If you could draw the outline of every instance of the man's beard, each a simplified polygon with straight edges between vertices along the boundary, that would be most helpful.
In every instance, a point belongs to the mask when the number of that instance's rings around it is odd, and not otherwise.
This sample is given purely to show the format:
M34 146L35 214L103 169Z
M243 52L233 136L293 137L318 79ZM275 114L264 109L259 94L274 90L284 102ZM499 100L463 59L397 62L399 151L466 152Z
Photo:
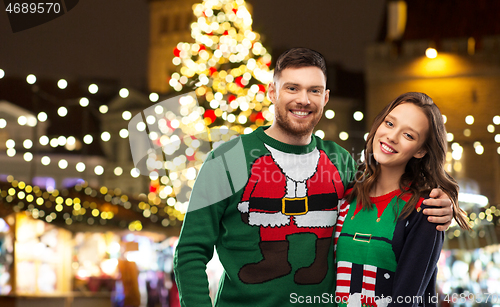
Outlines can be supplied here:
M282 131L287 134L291 136L297 137L301 137L312 133L315 127L320 120L321 116L317 116L318 113L308 109L304 111L312 111L314 112L310 115L315 116L307 121L309 122L299 123L291 121L287 113L290 110L286 110L283 112L278 111L280 110L276 110L275 117L275 121Z

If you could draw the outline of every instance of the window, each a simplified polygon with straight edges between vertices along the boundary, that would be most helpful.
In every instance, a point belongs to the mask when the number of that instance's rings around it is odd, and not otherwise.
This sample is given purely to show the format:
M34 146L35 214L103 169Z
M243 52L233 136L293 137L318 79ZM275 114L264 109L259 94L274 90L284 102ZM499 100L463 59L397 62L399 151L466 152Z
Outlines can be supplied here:
M53 191L56 187L56 183L54 178L50 177L34 177L32 181L33 185L37 186L48 191Z
M64 178L62 182L62 187L65 188L71 188L77 185L78 184L83 184L85 181L83 179L79 178Z

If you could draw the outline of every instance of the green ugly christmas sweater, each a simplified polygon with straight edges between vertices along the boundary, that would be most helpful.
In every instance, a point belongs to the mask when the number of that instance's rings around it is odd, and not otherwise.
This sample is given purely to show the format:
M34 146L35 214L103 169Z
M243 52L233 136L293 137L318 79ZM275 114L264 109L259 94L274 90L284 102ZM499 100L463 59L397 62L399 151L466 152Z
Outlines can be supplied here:
M340 306L360 306L384 307L389 306L436 306L437 300L435 288L438 261L444 238L444 233L436 230L436 225L428 221L422 210L427 207L421 202L425 199L420 198L413 212L406 218L398 218L399 213L411 196L408 192L402 195L399 189L382 196L370 198L373 204L373 210L363 210L355 198L350 204L345 202L340 205L335 237L336 243L336 265L337 269L336 294L336 299Z
M202 166L193 189L174 258L174 268L182 306L193 307L211 307L205 264L212 258L215 245L220 260L224 268L214 306L224 307L251 306L294 306L298 303L312 303L316 306L331 306L334 299L335 272L333 258L333 231L336 223L338 201L343 198L346 185L354 179L355 163L347 151L335 143L313 136L308 146L294 146L280 142L268 136L262 127L247 135L243 135L220 146L212 152Z

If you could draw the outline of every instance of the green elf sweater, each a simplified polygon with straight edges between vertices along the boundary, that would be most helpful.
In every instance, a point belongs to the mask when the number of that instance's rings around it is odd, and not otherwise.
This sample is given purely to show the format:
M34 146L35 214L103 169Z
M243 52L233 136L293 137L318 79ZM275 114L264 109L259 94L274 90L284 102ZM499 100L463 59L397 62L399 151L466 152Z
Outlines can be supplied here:
M392 306L436 306L437 300L435 288L438 261L444 238L443 232L437 231L434 224L430 223L422 212L426 206L422 204L423 198L419 199L414 211L406 218L402 219L397 216L411 196L408 192L402 195L400 189L379 197L371 197L374 210L362 210L355 198L349 205L346 201L340 205L335 237L336 243L336 261L337 267L336 298L337 302L343 302L338 306L375 306L379 307Z
M207 262L212 258L215 245L220 260L224 268L214 306L260 306L294 306L298 303L312 303L316 306L332 304L334 297L332 292L335 282L332 239L337 216L338 201L343 197L346 184L354 179L355 163L348 152L335 143L313 136L309 145L297 146L282 143L268 136L262 127L250 134L241 136L222 145L212 152L203 165L195 183L175 253L174 268L182 306L193 307L212 307L205 270Z

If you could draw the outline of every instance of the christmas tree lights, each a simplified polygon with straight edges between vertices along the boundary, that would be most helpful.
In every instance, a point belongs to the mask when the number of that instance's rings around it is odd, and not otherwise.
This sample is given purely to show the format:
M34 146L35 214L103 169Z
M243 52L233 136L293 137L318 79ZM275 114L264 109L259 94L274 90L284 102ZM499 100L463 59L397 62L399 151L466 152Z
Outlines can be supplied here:
M179 71L172 74L169 83L176 91L181 91L186 87L190 88L194 87L200 104L204 109L204 121L208 127L225 125L239 133L247 133L254 129L271 121L273 117L270 108L270 102L267 98L265 85L272 81L272 71L268 68L271 64L271 56L262 44L260 35L252 30L252 18L244 0L208 0L193 6L193 13L197 17L197 21L191 24L191 34L196 43L180 42L174 50L173 64L180 66Z

